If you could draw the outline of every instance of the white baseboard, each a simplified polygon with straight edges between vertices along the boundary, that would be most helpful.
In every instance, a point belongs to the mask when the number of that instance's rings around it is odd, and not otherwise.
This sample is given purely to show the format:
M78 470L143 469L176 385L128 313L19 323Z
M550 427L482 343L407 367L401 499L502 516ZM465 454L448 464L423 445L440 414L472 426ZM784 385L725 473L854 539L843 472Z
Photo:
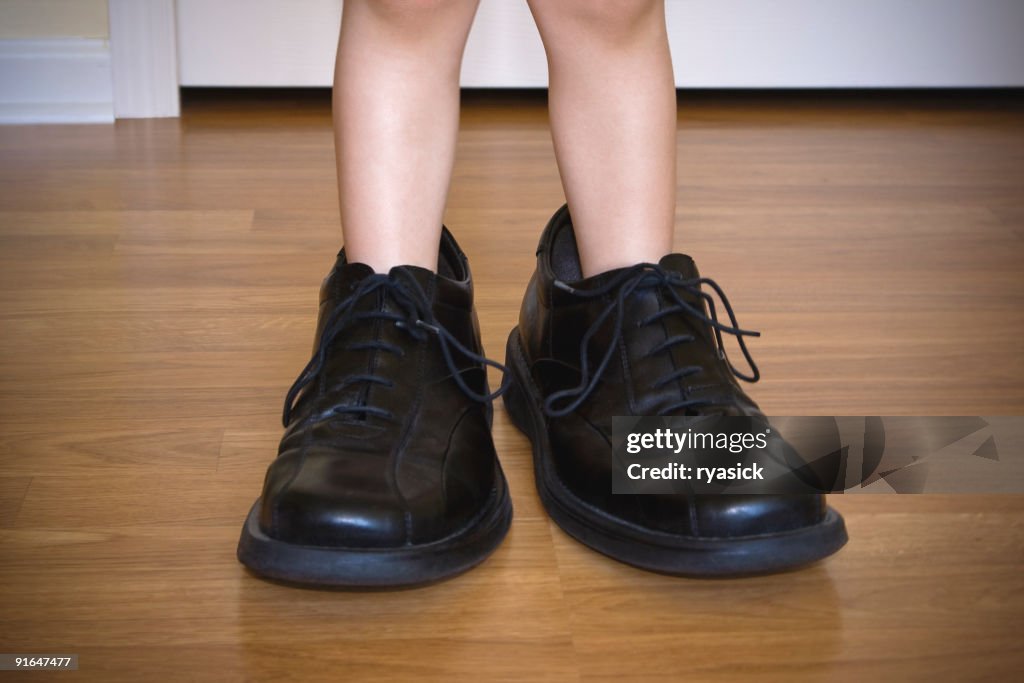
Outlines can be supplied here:
M62 38L31 40L0 40L0 123L24 124L39 123L108 123L114 120L113 89L109 41L96 39Z

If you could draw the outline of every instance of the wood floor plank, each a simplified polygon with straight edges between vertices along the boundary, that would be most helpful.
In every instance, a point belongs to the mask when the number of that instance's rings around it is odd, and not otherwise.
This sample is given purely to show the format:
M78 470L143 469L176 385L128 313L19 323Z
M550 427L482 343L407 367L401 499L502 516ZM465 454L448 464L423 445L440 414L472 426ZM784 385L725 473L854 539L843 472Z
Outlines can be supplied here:
M572 540L549 521L534 490L530 446L497 405L493 437L511 487L516 517L508 540L482 566L452 581L413 591L353 593L302 590L257 580L234 560L238 532L277 448L282 395L310 354L319 285L340 245L329 96L323 92L189 92L181 119L122 120L111 126L0 126L0 652L78 652L81 680L378 680L600 680L801 681L1014 680L1024 665L1024 495L833 495L850 528L851 543L827 562L789 574L729 581L682 580L642 572L601 557ZM751 393L770 414L1024 415L1024 101L1015 93L719 94L681 96L676 244L726 289L743 325L764 332L751 346L765 376ZM467 93L446 221L471 259L482 332L489 355L500 359L534 263L537 237L562 198L542 98L530 93Z

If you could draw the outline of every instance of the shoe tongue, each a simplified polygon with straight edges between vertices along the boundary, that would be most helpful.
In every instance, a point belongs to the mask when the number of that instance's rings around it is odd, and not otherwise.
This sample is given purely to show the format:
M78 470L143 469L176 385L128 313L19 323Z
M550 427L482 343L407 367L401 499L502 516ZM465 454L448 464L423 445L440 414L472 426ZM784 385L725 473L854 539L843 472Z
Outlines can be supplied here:
M339 255L339 259L321 285L320 298L321 303L329 299L341 300L347 297L358 283L374 273L371 267L363 263L348 263Z
M338 276L338 286L347 287L355 284L374 274L374 270L369 265L358 262L348 263L343 265L337 270Z
M701 277L694 261L690 256L679 253L673 253L665 256L659 261L659 265L667 270L678 272L685 280L695 280ZM705 310L705 303L697 293L688 289L676 289L677 294L685 301L701 310Z
M694 261L690 256L679 253L673 253L664 256L659 260L658 265L665 269L680 273L686 279L699 278L699 273ZM603 285L629 268L625 267L606 271L568 284L577 289L594 289Z
M411 265L401 265L392 267L389 271L389 276L393 278L400 277L399 273L405 273L415 279L425 292L429 292L431 287L433 286L433 282L437 276L433 271L419 266Z
M684 280L694 280L700 277L696 264L690 256L679 253L672 253L664 256L660 259L657 265L666 270L678 273ZM613 269L571 284L575 289L595 289L615 278L628 268ZM676 292L683 300L703 311L705 305L700 295L691 289L687 288L676 288ZM641 293L640 296L649 296L649 293Z
M461 282L428 269L412 265L404 265L391 268L390 275L395 276L397 271L403 271L417 281L431 303L440 303L450 308L468 311L472 309L473 302L472 285L467 281Z
M673 253L665 256L660 259L659 264L663 268L677 272L687 279L699 278L699 273L694 261L690 256L679 253Z
M367 278L376 274L375 270L367 264L359 262L350 262L341 265L335 269L333 285L337 292L338 298L344 298L361 282ZM402 277L398 272L403 271L414 279L423 287L425 292L429 292L432 279L436 276L430 270L410 265L392 267L388 273L391 278Z
M339 301L351 295L364 280L371 276L376 275L376 271L367 264L359 262L339 263L325 282L325 286L321 291L321 303L329 296ZM395 266L387 274L393 279L412 276L429 296L431 289L431 279L435 276L432 272L426 269L414 266ZM385 305L381 297L376 295L366 299L358 304L360 309L366 309L379 308ZM399 275L398 271L405 271Z
M432 302L437 290L440 278L431 270L421 267L413 265L399 265L391 268L388 274L394 280L412 279L418 284L426 298L426 302L428 306L432 305Z

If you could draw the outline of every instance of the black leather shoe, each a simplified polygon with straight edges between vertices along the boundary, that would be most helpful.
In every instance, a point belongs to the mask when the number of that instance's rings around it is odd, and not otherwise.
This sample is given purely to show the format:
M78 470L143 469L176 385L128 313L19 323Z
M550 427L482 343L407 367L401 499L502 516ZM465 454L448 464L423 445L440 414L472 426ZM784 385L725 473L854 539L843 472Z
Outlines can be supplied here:
M287 395L283 420L286 428L277 457L268 469L262 493L245 522L238 548L238 559L259 575L290 582L339 587L388 587L422 584L455 575L479 563L497 547L509 528L512 510L504 475L497 460L490 431L491 412L484 364L500 366L482 355L468 262L448 231L444 229L437 274L414 266L395 267L387 274L377 274L364 264L346 262L343 250L321 289L319 320L313 357Z
M623 562L654 571L680 575L721 576L771 572L806 564L836 552L847 540L843 519L818 495L613 495L611 480L611 435L613 415L761 415L757 405L742 391L734 375L754 382L759 377L743 338L754 333L739 329L728 301L716 283L700 277L691 258L681 254L666 255L658 264L642 264L583 279L570 214L565 206L554 215L540 240L537 269L528 286L518 326L509 336L506 362L513 380L504 400L513 422L532 440L537 489L549 514L568 533L586 545ZM753 373L743 376L726 360L721 333L735 334ZM730 318L729 326L718 322L708 293L701 290L702 284L717 292Z

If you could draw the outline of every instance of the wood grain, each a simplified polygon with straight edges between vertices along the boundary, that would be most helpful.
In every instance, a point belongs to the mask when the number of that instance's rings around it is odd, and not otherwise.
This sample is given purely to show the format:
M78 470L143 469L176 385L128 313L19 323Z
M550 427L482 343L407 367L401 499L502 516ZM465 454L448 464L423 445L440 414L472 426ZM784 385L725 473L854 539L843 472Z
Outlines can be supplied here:
M351 593L298 590L256 580L234 560L236 536L277 446L280 400L309 351L318 285L340 244L327 92L188 92L181 120L123 120L112 126L0 127L0 652L79 652L79 680L838 680L1007 680L1020 676L1024 619L1024 496L833 496L832 503L846 515L852 540L836 557L802 572L733 581L680 580L636 571L589 552L547 521L533 487L527 443L498 408L494 438L512 487L517 516L507 541L481 568L450 582L411 592ZM727 290L745 326L765 331L752 347L766 379L751 391L774 414L1022 414L1024 408L1024 106L1016 93L789 95L692 94L684 96L679 120L680 180L677 245ZM468 94L447 220L472 260L486 347L497 357L517 312L541 227L562 200L541 98L530 93Z

